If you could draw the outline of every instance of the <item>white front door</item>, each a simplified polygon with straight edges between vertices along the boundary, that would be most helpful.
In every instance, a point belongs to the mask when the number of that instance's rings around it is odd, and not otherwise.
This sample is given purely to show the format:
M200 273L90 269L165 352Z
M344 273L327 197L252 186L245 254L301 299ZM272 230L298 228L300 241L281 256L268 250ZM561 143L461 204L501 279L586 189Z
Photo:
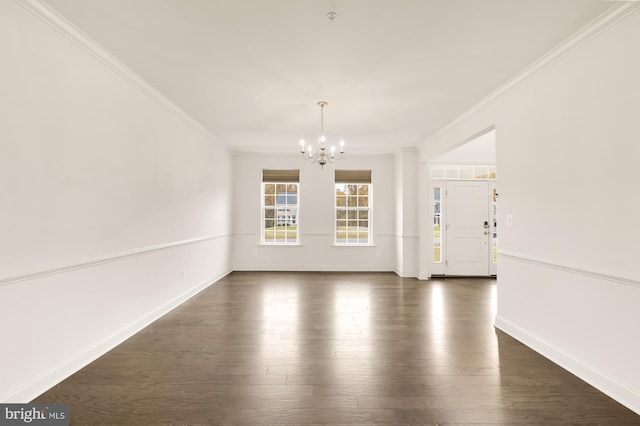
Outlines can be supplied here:
M488 181L447 181L446 204L447 211L445 215L446 225L446 275L471 276L487 276L491 274L490 267L490 246L492 226L492 219L489 214L492 205L490 196L489 185Z

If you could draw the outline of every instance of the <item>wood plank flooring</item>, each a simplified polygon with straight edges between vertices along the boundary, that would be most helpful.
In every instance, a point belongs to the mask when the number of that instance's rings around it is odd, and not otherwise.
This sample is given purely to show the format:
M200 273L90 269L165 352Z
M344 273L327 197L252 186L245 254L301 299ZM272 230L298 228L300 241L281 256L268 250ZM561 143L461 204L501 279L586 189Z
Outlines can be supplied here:
M105 355L33 401L70 403L71 424L87 424L328 425L530 424L576 424L640 425L639 416L493 327L495 311L496 281L487 279L454 279L423 281L402 278L391 273L272 273L234 272Z

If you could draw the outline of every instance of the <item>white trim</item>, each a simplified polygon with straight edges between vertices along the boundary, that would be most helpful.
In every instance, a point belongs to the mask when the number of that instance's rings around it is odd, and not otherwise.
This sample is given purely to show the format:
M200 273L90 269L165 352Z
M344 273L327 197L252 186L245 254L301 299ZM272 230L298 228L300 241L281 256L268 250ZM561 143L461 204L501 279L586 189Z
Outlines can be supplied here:
M306 164L313 165L308 161L303 160L302 155L299 150L300 145L292 140L293 144L245 145L237 145L232 147L233 155L239 157L254 157L259 156L262 158L279 158L290 159L295 158L300 160L303 166ZM374 147L367 147L367 151L363 148L353 150L345 151L344 155L353 155L360 159L375 159L394 158L396 155L395 149L387 147L382 147L383 151L371 152L371 149L377 149ZM337 160L332 164L327 164L328 169L341 168ZM313 167L318 167L314 164Z
M621 2L611 7L571 36L528 66L512 78L475 104L469 109L418 145L422 149L457 125L465 120L527 80L556 63L586 43L618 22L640 9L640 1L638 2Z
M230 151L229 147L217 139L210 131L180 108L138 74L96 42L89 36L48 5L42 3L38 0L14 0L21 6L75 44L95 59L167 110L178 118L191 125L225 150Z
M614 380L602 372L597 370L577 359L565 353L526 330L525 330L503 318L497 316L495 319L495 327L513 337L560 366L596 388L633 411L640 414L640 394L627 386Z
M516 261L558 270L570 273L584 275L597 279L609 281L620 284L638 287L640 287L640 281L633 279L589 270L582 267L571 266L557 263L550 260L531 257L526 255L516 253L502 250L498 250L498 259L505 258Z
M247 263L243 265L234 265L233 271L241 271L258 272L262 271L277 272L320 272L361 273L369 273L386 272L395 273L395 265L373 265L368 264L346 265L328 265L324 264L312 265L297 265L286 267L278 265L271 265Z
M395 238L402 237L415 238L419 238L419 236L405 236L394 234L390 234L384 233L386 234L375 234L376 239L381 238ZM306 237L333 237L335 234L327 233L300 233L301 236ZM236 237L254 237L259 234L251 232L237 232L232 234L232 236ZM257 243L258 246L263 244ZM265 244L268 245L273 245L271 244Z
M376 247L376 243L335 243L335 242L331 244L331 247L364 247L362 248L371 247Z
M413 269L406 271L396 268L393 272L397 274L399 277L404 278L412 278L419 279L417 270Z
M0 396L0 401L7 402L26 403L62 381L117 346L172 310L232 272L230 268L229 269L196 285L190 289L177 296L125 327L117 331L107 338L53 367L29 383L8 395Z
M0 279L0 286L8 285L24 281L67 272L96 266L108 263L115 262L139 256L147 255L158 251L170 249L177 247L232 236L229 234L222 235L208 236L144 247L114 254L74 264L60 266L23 274L11 276Z
M418 239L419 235L400 234L395 234L394 236L395 238L410 239Z

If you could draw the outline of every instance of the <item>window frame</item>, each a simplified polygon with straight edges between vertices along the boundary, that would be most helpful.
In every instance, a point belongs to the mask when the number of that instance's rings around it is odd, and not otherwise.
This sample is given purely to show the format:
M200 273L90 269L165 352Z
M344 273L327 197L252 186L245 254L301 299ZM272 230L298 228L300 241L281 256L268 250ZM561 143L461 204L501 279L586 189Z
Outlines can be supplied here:
M300 245L300 181L263 181L261 184L261 223L260 228L261 232L260 245L277 246L291 246ZM285 237L284 241L277 241L277 229L275 229L278 225L279 219L278 213L279 209L286 209L287 211L295 209L296 213L295 218L293 223L285 223ZM277 189L278 185L284 185L288 188L291 184L296 186L295 198L296 204L289 204L288 190L284 194L286 202L279 207L278 200L279 195ZM267 210L273 210L272 220L274 225L274 239L270 240L266 239L266 231L269 229L265 226L268 219L267 214ZM295 225L295 239L288 240L289 231L286 228L291 225ZM275 185L275 191L272 195L267 194L265 190L268 185ZM275 198L273 206L267 205L266 200L267 196L273 196ZM287 215L284 220L287 222L291 220L291 215Z
M333 195L334 201L334 218L333 225L334 227L333 236L335 246L374 246L373 235L373 184L370 182L344 182L334 182L334 191ZM353 195L345 194L345 206L338 206L338 198L337 194L339 187L345 187L349 185L358 186L367 186L367 206L359 206L357 200L355 206L348 206L348 197ZM338 240L338 220L345 220L347 229L349 226L349 221L354 220L357 222L356 229L357 234L355 242L349 242L348 230L343 242ZM364 220L367 222L367 238L366 242L360 242L359 231L359 223ZM338 219L338 210L343 210L347 213L345 219ZM367 211L366 220L361 218L360 211ZM354 217L350 218L349 211L355 212ZM363 195L355 194L356 200Z

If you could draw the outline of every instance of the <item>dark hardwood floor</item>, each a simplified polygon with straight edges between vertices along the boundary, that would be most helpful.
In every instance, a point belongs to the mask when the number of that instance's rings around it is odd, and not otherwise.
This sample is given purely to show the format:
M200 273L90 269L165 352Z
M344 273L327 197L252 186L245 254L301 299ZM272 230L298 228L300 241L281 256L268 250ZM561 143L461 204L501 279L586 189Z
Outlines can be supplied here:
M581 424L640 425L640 417L494 327L496 281L487 279L454 279L423 281L400 278L391 273L261 273L235 272L221 280L96 361L37 398L34 402L69 402L72 424L211 424L238 425L289 424L302 425L325 424L417 425L438 424Z

